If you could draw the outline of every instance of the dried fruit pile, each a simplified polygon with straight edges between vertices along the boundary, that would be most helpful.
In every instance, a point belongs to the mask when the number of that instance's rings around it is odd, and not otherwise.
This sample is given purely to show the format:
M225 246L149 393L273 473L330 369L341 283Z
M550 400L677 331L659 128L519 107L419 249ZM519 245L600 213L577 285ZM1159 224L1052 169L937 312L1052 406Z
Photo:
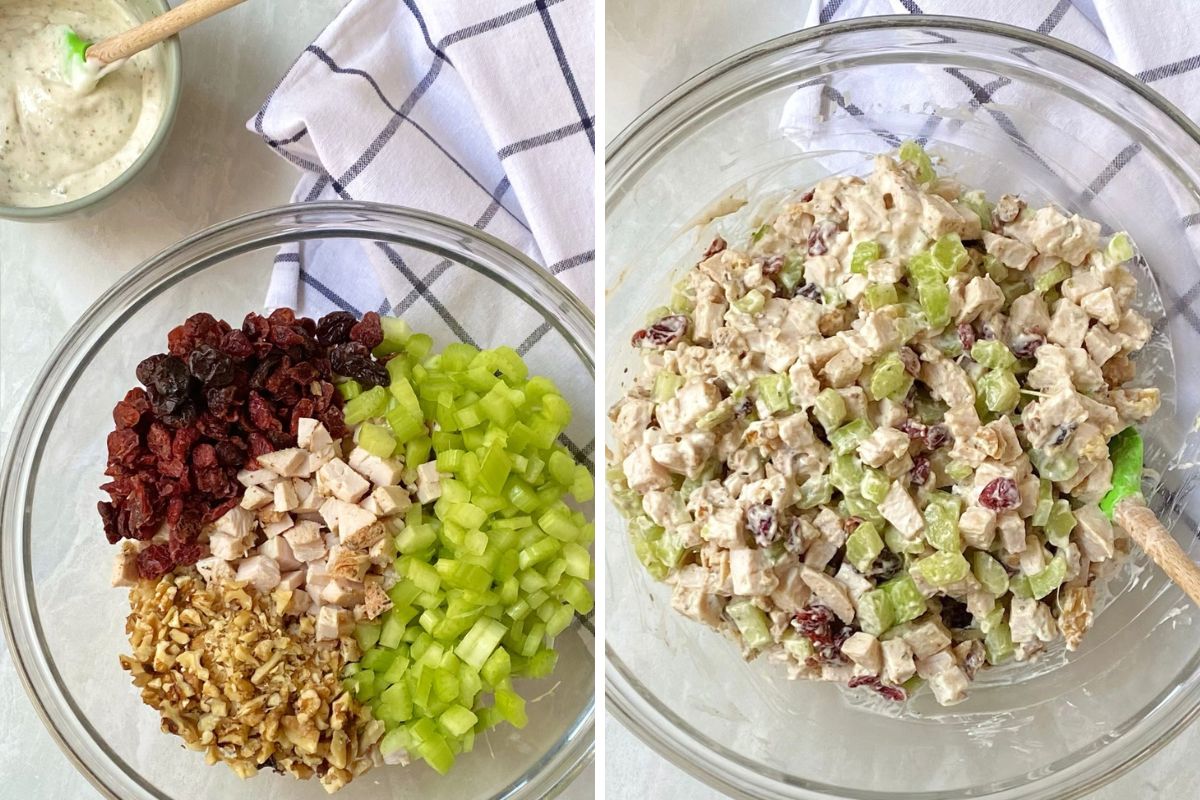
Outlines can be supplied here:
M97 504L109 542L153 539L165 528L166 537L139 551L137 565L141 576L155 579L178 566L193 564L204 554L197 537L203 524L210 523L237 504L242 489L234 478L240 469L251 466L256 456L295 444L297 420L306 417L319 419L335 438L346 434L340 399L331 380L335 372L370 386L389 384L388 372L369 352L383 340L379 316L369 312L361 322L346 312L336 312L316 321L296 316L290 309L277 309L268 318L251 312L238 330L204 312L192 316L168 334L168 352L147 357L137 368L137 378L144 386L132 389L114 409L115 430L108 435L108 482L102 488L112 500Z

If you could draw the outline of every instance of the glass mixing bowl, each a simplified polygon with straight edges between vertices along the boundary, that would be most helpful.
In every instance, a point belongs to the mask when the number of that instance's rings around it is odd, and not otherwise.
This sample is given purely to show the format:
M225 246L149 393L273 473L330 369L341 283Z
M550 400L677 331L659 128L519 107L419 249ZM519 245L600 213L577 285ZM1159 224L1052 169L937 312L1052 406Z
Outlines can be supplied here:
M388 247L408 264L453 262L454 295L465 300L451 309L479 346L518 345L533 328L543 333L526 355L532 372L554 379L576 412L567 436L582 446L592 441L594 420L593 320L589 311L545 271L500 241L451 221L411 210L366 204L334 203L286 207L247 216L206 230L156 256L125 276L93 305L71 329L35 383L15 429L3 471L0 553L5 628L18 668L35 706L67 755L105 796L125 800L178 800L198 798L314 799L326 796L319 784L265 773L243 783L226 766L204 767L202 754L183 749L178 738L159 732L159 715L143 705L116 655L129 650L123 628L128 609L126 591L108 587L113 550L102 537L95 509L106 460L105 434L112 428L111 409L133 383L137 361L164 348L167 331L200 309L238 324L247 312L261 308L276 249L285 243L356 240ZM353 782L337 796L351 800L413 796L432 798L530 800L556 795L593 757L594 640L588 626L577 623L558 638L559 663L553 677L519 688L529 699L529 725L521 732L505 727L491 732L443 778L423 764L375 769ZM437 346L448 344L440 317L429 303L418 300L404 315L415 329L433 332ZM505 312L486 317L483 307Z
M1186 231L1200 207L1200 130L1158 95L1110 65L1062 42L1010 27L957 18L888 17L833 24L767 42L705 71L658 103L613 143L607 157L606 404L616 402L639 365L628 337L669 295L670 287L719 232L732 240L749 235L764 199L807 188L831 172L868 172L870 155L891 150L904 139L920 139L969 185L1054 202L1132 234L1145 260L1136 264L1141 308L1156 324L1139 372L1164 390L1164 408L1142 431L1148 440L1147 463L1162 475L1146 492L1151 504L1185 547L1198 555L1194 463L1200 450L1192 429L1200 403L1199 321L1188 305L1200 290L1197 250ZM982 673L967 703L945 710L920 693L902 710L848 697L837 685L787 682L778 664L742 662L731 642L671 610L669 587L653 582L637 562L619 513L606 506L606 598L606 631L608 708L648 744L691 774L733 796L761 798L955 798L1075 798L1106 783L1165 743L1200 712L1200 631L1185 597L1139 554L1114 578L1112 599L1077 653L1050 652L1034 667L1015 666Z

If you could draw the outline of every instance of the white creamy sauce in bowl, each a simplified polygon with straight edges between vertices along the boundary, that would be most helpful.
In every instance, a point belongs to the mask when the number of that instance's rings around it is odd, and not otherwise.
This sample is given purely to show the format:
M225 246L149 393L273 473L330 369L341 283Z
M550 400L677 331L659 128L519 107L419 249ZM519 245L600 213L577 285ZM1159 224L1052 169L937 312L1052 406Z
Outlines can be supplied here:
M75 89L66 68L65 28L71 27L84 39L94 42L134 27L139 21L117 0L0 0L0 205L19 207L45 207L71 201L101 189L127 170L149 146L164 112L165 81L162 58L157 47L139 54L88 89Z

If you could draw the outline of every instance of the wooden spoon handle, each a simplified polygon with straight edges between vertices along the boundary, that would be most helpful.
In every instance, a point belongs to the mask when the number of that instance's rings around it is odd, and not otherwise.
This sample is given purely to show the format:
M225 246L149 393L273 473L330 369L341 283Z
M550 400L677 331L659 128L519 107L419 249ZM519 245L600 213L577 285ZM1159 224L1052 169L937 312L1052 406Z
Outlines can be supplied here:
M103 65L127 58L156 44L190 26L241 3L246 0L189 0L175 8L128 31L100 41L88 48L85 55L89 60L96 59Z
M1132 496L1119 501L1114 508L1114 521L1122 527L1166 574L1171 580L1188 594L1196 605L1200 607L1200 566L1194 563L1151 511L1138 497Z

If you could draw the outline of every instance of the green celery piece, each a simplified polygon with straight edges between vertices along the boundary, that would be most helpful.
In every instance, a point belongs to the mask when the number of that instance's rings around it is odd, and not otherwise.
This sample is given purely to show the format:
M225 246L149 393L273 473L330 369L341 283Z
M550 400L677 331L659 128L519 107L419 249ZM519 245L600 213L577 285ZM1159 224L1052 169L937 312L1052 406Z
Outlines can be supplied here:
M983 551L974 551L971 555L971 561L972 571L975 577L986 590L999 597L1009 590L1009 577L1007 572L1001 564L991 555Z
M827 475L819 475L808 478L799 488L799 496L797 504L802 510L810 509L822 505L828 504L832 498L833 487Z
M1055 287L1071 275L1072 271L1070 265L1065 262L1060 262L1047 271L1040 274L1034 281L1034 291L1044 294Z
M835 389L826 388L819 393L814 403L813 414L826 432L831 432L843 423L846 415L846 407L844 399Z
M765 304L765 296L756 289L749 292L737 300L733 301L733 307L746 314L751 315L761 312Z
M1029 457L1040 477L1052 481L1069 480L1078 470L1078 459L1067 451L1051 455L1042 450L1034 449L1029 451Z
M833 486L845 494L857 491L863 477L863 467L857 456L853 454L835 456L830 466L829 477Z
M882 502L890 489L891 481L882 470L865 466L859 488L859 492L864 499L873 503L878 504Z
M1040 600L1059 588L1065 578L1067 570L1066 557L1061 553L1057 553L1042 570L1028 577L1030 590L1034 598Z
M1028 599L1032 597L1032 590L1030 586L1028 577L1021 574L1010 576L1009 585L1009 590L1013 595L1024 599Z
M918 281L917 286L919 300L931 329L936 330L944 327L950 322L950 311L949 290L947 285L940 277Z
M924 513L925 528L924 535L929 544L938 550L958 552L962 549L958 526L962 503L960 499L946 492L936 491L929 496Z
M783 267L775 280L790 294L799 286L803 278L805 256L800 250L793 250L785 255Z
M977 392L988 410L1000 414L1006 414L1014 411L1020 400L1020 385L1013 373L1005 369L992 369L979 377L976 383Z
M862 572L866 571L883 550L884 543L877 530L876 526L870 522L862 522L848 537L846 543L846 557L855 568Z
M364 423L359 427L357 444L365 450L380 458L390 458L397 448L397 442L391 431L387 427L369 423Z
M656 403L664 403L672 399L684 385L685 379L681 376L666 369L658 373L655 379L653 398Z
M1011 658L1015 651L1015 647L1012 640L1010 627L1007 622L1000 622L985 634L985 650L988 663L992 665L998 665Z
M1139 432L1133 427L1127 427L1111 439L1109 443L1110 458L1113 464L1112 487L1100 502L1100 508L1111 521L1116 503L1128 497L1141 497L1141 488L1144 454L1144 444Z
M1038 527L1044 527L1049 520L1054 505L1053 490L1053 483L1045 478L1041 478L1039 484L1039 491L1037 504L1033 515L1031 519L1031 524Z
M857 244L852 254L851 265L851 272L855 274L866 274L870 263L879 259L882 255L882 248L877 242L871 241L864 241Z
M871 284L864 290L864 303L869 310L875 310L899 303L899 298L895 286L891 284Z
M950 233L939 238L932 247L930 252L942 276L948 278L957 273L969 262L970 257L958 234Z
M726 606L726 612L737 627L747 645L752 649L758 650L769 646L772 641L766 616L764 612L747 599L733 601Z
M984 366L994 369L1010 370L1016 363L1016 357L1005 343L997 339L995 340L979 340L972 347L970 352L971 358Z
M873 400L881 400L887 398L896 400L904 397L912 386L914 379L907 371L897 351L887 352L874 366L869 383L868 390Z
M970 565L960 552L954 551L940 551L920 559L914 564L913 569L921 574L926 582L936 587L946 586L962 580L970 573Z
M963 194L960 199L961 203L969 208L979 217L982 230L991 230L991 219L993 208L991 204L987 201L985 193L980 190L975 190Z
M388 404L388 391L380 386L376 386L347 401L344 407L344 416L346 424L352 426L373 418L381 417L386 413Z
M916 619L926 612L928 603L909 574L902 574L882 584L880 588L884 592L891 603L894 613L894 625L899 625Z
M1105 250L1105 257L1108 264L1114 265L1123 263L1132 259L1135 254L1131 237L1125 232L1118 232L1112 236Z
M836 454L843 455L853 452L863 440L867 438L873 431L871 423L864 419L859 418L849 422L828 434L831 446Z
M915 554L925 552L926 544L923 538L919 537L912 540L907 539L899 530L889 524L884 531L883 538L886 546L893 553L898 555L907 554Z
M761 377L755 380L759 402L772 414L791 409L790 392L790 382L786 373L780 373Z
M863 631L875 636L881 635L896 624L897 615L889 593L883 589L875 589L865 593L859 598L856 620Z
M909 140L902 143L898 151L899 160L916 164L917 170L917 181L923 184L932 182L937 177L930 158L922 146L914 141Z

